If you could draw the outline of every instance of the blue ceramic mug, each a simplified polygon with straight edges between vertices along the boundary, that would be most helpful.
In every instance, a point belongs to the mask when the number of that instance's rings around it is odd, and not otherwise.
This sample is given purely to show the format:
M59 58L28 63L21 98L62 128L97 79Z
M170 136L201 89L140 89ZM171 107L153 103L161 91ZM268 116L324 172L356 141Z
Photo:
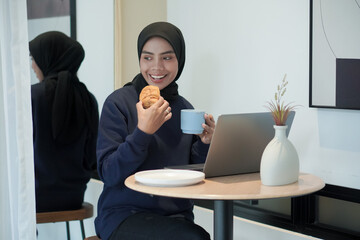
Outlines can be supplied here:
M181 112L181 128L183 133L188 134L201 134L203 131L202 123L206 123L204 117L205 111L201 110L191 109L182 109Z

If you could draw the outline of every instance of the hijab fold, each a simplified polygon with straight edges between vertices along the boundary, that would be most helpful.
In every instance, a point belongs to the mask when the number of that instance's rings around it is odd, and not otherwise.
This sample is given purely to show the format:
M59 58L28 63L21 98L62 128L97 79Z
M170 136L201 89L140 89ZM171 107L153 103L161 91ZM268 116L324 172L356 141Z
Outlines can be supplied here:
M91 95L84 84L80 82L76 74L84 58L85 54L83 48L79 43L60 32L53 31L41 34L31 41L29 44L30 53L36 63L43 73L44 77L45 91L46 97L51 109L52 134L55 141L64 144L69 144L78 139L83 131L84 126L88 125L92 132L92 134L96 134L98 120L97 115L94 111L94 103Z
M185 61L185 42L183 36L181 32L177 27L170 23L166 22L155 22L145 27L139 35L138 40L137 49L138 47L138 57L140 61L140 59L142 50L145 44L150 38L155 37L160 37L168 41L172 47L175 53L176 57L178 61L178 71L177 75L173 81L166 87L160 91L161 96L163 96L165 100L170 101L175 100L179 94L178 93L178 86L176 83L176 81L180 76L184 67ZM140 72L135 78L130 82L124 86L133 85L139 95L141 91L148 84Z

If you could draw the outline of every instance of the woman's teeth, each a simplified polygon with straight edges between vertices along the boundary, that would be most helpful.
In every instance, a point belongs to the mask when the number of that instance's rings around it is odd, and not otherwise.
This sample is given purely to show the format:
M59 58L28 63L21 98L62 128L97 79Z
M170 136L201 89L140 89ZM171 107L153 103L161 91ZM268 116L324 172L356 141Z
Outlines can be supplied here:
M156 79L160 79L165 77L165 75L157 76L153 75L149 75L153 78Z

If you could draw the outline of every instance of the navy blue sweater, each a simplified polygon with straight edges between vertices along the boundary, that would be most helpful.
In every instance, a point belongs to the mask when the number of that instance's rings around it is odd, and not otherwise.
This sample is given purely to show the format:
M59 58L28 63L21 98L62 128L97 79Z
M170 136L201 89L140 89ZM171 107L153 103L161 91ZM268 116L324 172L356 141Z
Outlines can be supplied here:
M168 121L153 135L146 134L137 128L137 117L136 104L138 100L138 94L133 86L126 86L115 91L105 100L100 120L97 147L98 169L99 175L104 184L103 191L98 202L98 215L95 221L96 233L104 240L108 239L117 226L127 217L138 212L149 211L167 216L178 215L193 221L193 202L186 199L160 197L137 192L125 187L124 182L127 177L139 171L153 169L161 169L165 166L204 162L206 157L209 145L203 144L198 136L183 134L180 128L180 109L194 108L187 100L179 95L176 100L169 102L173 117Z

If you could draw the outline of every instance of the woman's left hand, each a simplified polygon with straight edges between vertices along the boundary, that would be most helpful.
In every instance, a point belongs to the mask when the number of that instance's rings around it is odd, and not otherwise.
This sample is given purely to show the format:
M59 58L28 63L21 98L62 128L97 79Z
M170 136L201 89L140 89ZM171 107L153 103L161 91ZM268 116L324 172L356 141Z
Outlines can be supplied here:
M206 144L210 144L213 134L215 127L215 121L213 117L214 116L210 114L206 114L204 115L205 121L206 122L202 124L202 126L204 129L204 130L201 134L197 135L200 137L202 142Z

